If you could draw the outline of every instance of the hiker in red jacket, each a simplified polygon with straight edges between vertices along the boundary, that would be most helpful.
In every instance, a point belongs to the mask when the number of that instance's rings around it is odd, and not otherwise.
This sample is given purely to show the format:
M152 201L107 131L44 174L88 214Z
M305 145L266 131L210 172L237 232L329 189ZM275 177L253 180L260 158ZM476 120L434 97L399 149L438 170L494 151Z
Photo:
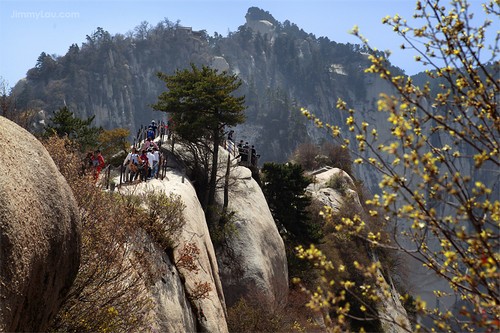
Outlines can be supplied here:
M100 150L96 150L94 153L94 163L95 169L94 176L95 180L97 180L101 171L105 166L105 163L104 158L101 153Z

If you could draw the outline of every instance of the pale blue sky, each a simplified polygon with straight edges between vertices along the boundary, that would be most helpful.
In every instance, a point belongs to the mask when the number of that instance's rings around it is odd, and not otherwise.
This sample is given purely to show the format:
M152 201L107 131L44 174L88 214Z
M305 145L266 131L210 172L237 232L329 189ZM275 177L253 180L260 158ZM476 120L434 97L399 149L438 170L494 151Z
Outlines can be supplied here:
M239 26L245 23L245 15L249 7L255 6L269 12L280 22L288 20L316 37L325 36L334 41L344 43L359 43L357 39L347 32L355 25L358 25L362 34L369 39L371 45L383 50L389 49L393 51L391 62L405 70L407 74L413 74L421 70L413 60L413 53L398 50L402 40L391 31L390 27L381 24L381 20L384 16L398 14L410 20L414 11L415 0L269 0L265 1L229 0L106 0L102 1L92 0L0 0L0 76L12 87L17 81L25 76L27 70L33 67L41 51L50 54L64 55L72 43L81 44L87 35L101 27L113 34L128 32L144 20L154 25L166 17L173 22L179 20L182 26L191 26L195 30L206 30L211 36L215 32L226 36L228 31L236 31ZM479 1L472 0L474 7L479 11Z

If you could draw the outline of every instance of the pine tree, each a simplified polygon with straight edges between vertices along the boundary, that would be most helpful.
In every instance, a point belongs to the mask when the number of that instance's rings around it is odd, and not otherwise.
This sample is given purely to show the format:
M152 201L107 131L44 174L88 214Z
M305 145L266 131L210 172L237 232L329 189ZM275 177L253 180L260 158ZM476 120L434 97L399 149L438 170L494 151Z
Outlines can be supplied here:
M293 241L304 242L316 242L320 237L319 231L310 223L310 219L307 210L311 203L311 198L305 192L306 187L311 183L311 179L305 176L301 165L292 163L281 164L275 163L265 163L262 168L263 176L263 191L274 219L282 235Z
M103 129L91 126L95 116L85 119L81 119L74 116L73 112L70 111L68 107L64 106L54 113L49 121L49 125L45 126L44 131L44 137L48 137L55 134L60 137L67 135L69 139L79 144L82 151L84 151L91 147L97 147L99 135Z
M233 96L234 92L241 86L242 82L236 75L231 75L224 71L220 73L215 69L204 66L199 68L192 64L190 69L177 70L174 75L167 75L163 73L158 73L158 77L164 81L168 90L158 96L158 102L151 107L156 110L163 111L171 114L174 125L174 131L182 139L199 147L204 152L210 151L212 158L208 189L203 203L205 209L212 206L215 201L216 182L218 163L218 147L222 141L222 134L226 126L233 126L243 123L245 119L244 112L244 96Z

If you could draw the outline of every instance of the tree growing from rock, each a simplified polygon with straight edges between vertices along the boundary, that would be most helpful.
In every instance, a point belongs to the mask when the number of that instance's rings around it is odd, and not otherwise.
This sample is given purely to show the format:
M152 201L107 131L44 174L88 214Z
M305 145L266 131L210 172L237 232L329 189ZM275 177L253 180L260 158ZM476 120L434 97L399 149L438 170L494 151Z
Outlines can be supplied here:
M204 66L200 68L192 64L190 69L178 70L172 75L158 73L158 77L165 82L167 90L159 95L157 103L153 105L153 109L170 113L174 124L175 132L181 139L197 147L194 153L200 156L211 155L211 160L208 166L210 175L206 179L206 190L201 200L205 210L213 206L215 202L217 175L219 160L218 148L222 141L225 127L233 126L243 123L245 119L244 112L245 108L244 103L245 97L233 95L242 83L239 78L224 71L220 73L215 69Z
M378 102L378 111L385 113L390 124L390 133L382 133L362 119L361 115L342 100L337 101L337 108L346 114L346 129L354 134L355 141L347 139L340 125L324 124L305 109L303 113L321 127L325 127L346 147L355 145L356 163L376 168L381 174L380 193L366 202L374 207L368 211L369 215L382 217L393 232L394 243L390 245L377 233L371 232L361 236L367 225L360 216L340 219L335 228L351 237L364 237L374 248L385 247L404 252L444 281L450 288L434 290L435 297L442 300L452 297L457 300L452 307L436 307L418 299L413 304L416 314L427 321L415 323L415 327L400 327L407 331L498 331L500 327L500 244L499 155L500 122L498 100L500 87L498 53L498 31L492 45L487 45L488 28L500 17L498 1L485 1L482 8L490 19L476 26L466 0L453 0L447 7L438 1L416 1L415 19L422 25L414 27L398 15L382 19L403 39L402 48L417 51L415 60L427 66L427 83L420 86L407 76L394 75L386 58L379 54L370 56L372 64L365 72L377 75L388 82L396 91L395 95L382 94ZM329 283L344 287L338 292L323 291L315 294L310 303L312 307L323 310L328 324L333 332L348 329L348 318L354 317L345 296L359 290L376 303L381 300L375 291L383 287L377 281L377 261L372 266L356 263L356 268L373 279L373 283L360 285L348 280L337 280ZM340 271L343 267L336 267L316 248L301 251L301 256L312 260L325 271ZM366 303L356 309L377 316ZM373 50L355 27L353 31L368 49ZM465 165L470 165L473 172L463 172ZM332 212L326 212L325 217L331 220ZM378 318L389 323L393 318ZM403 295L403 299L408 300L410 295Z
M86 119L82 119L75 117L73 111L72 113L66 105L54 113L49 120L49 124L44 127L44 136L48 137L55 134L60 137L68 136L68 138L74 142L76 142L80 145L81 151L96 147L98 143L100 133L102 132L102 128L93 127L91 124L95 117L93 116Z
M130 147L130 142L129 144L128 138L130 135L130 130L123 128L115 128L108 130L102 130L98 138L99 142L99 146L101 151L103 155L107 157L107 162L113 165L120 165L127 153Z
M272 214L275 221L281 234L288 239L301 243L306 243L317 242L321 236L318 227L311 223L307 209L311 203L311 198L307 195L305 190L312 180L304 175L304 171L299 164L289 163L284 164L272 163L265 163L262 168L262 188Z

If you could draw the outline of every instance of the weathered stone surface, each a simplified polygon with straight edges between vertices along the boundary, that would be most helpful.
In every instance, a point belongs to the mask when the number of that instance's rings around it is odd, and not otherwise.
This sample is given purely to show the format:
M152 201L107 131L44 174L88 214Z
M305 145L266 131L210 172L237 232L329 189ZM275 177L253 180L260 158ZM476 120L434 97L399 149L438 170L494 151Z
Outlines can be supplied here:
M381 324L384 333L402 333L411 331L411 325L406 310L402 304L397 291L392 283L389 285L379 269L377 271L377 279L380 279L381 283L381 289L377 291L377 296L381 299L377 304L377 310L382 319ZM387 294L384 290L388 291Z
M182 279L177 269L165 251L148 236L145 234L141 234L143 247L142 251L146 250L152 260L153 260L155 269L159 272L159 277L154 281L143 280L145 287L145 292L151 301L152 308L147 315L147 320L151 332L171 333L184 332L197 332L195 311L192 309L187 296Z
M313 182L306 188L307 192L311 194L311 196L326 205L338 211L344 203L347 197L355 202L357 209L361 210L362 208L357 194L354 190L354 182L350 176L344 171L338 168L326 168L311 174L313 178ZM338 177L342 178L347 186L345 195L339 192L339 190L333 189L327 186L327 184L331 177Z
M220 72L225 71L229 71L230 68L228 63L224 57L219 56L215 56L212 58L211 67L215 69L216 69Z
M337 168L332 168L317 171L313 175L314 179L314 183L309 185L307 189L312 196L323 204L332 208L338 212L346 200L353 200L355 209L361 213L363 209L357 193L353 190L354 182L346 172ZM377 277L380 281L380 289L376 291L377 295L381 300L377 304L378 315L382 318L381 323L384 332L391 333L401 333L410 330L411 328L407 313L399 298L399 294L392 283L388 283L379 268L377 271ZM345 194L343 196L339 191L328 187L327 183L332 176L338 177L342 177L348 186Z
M42 144L31 134L7 119L0 117L0 220L0 332L21 331L43 331L47 328L49 321L57 312L78 271L79 262L80 240L78 208L70 188Z
M247 18L246 21L246 25L251 28L254 32L259 33L262 35L267 35L265 34L273 35L275 30L274 25L270 22L266 20L252 20Z
M229 211L235 213L233 217L234 231L226 236L225 245L218 255L220 273L227 305L231 306L242 297L248 299L260 301L264 307L275 308L286 303L288 291L288 275L286 255L283 241L278 231L264 196L258 184L251 176L250 170L244 167L234 167L231 176L231 184L229 192ZM222 193L218 193L218 201L222 203Z
M187 222L180 236L178 249L174 251L174 262L178 260L178 250L186 243L195 243L201 252L198 262L200 269L197 275L180 267L181 280L184 285L184 292L180 288L178 277L179 273L166 256L162 255L160 266L165 268L165 272L150 290L155 302L155 310L151 317L155 328L167 332L174 332L180 328L184 331L191 331L194 319L197 330L209 332L227 332L226 311L226 299L230 306L241 297L260 300L265 307L273 308L285 304L288 291L288 281L286 257L283 241L279 234L260 187L252 178L249 169L237 166L233 171L234 184L231 185L229 210L235 210L235 233L228 236L225 242L230 250L218 253L216 257L202 208L192 185L176 171L168 171L166 180L153 180L125 187L121 191L130 191L136 194L151 191L179 194L186 206L184 213ZM209 282L212 290L207 298L186 303L199 282ZM202 319L199 313L200 307L206 319Z
M186 221L178 241L178 247L174 252L174 263L179 259L179 249L187 243L195 243L200 252L197 263L200 269L197 273L181 268L179 270L182 276L184 291L179 290L177 269L172 267L168 260L163 264L173 276L163 282L157 281L151 292L155 294L156 312L153 316L155 322L170 322L159 326L167 332L190 332L193 327L193 317L196 322L196 331L211 332L228 332L226 317L226 309L222 285L218 274L219 270L214 250L203 211L194 189L190 182L179 173L175 171L169 171L165 180L155 179L122 189L138 194L150 191L179 194L185 206L184 213ZM197 283L204 283L208 282L212 289L206 298L200 299L195 299L190 302L186 302L194 293L197 288ZM205 317L202 319L198 312L201 308ZM172 323L181 320L176 324Z

